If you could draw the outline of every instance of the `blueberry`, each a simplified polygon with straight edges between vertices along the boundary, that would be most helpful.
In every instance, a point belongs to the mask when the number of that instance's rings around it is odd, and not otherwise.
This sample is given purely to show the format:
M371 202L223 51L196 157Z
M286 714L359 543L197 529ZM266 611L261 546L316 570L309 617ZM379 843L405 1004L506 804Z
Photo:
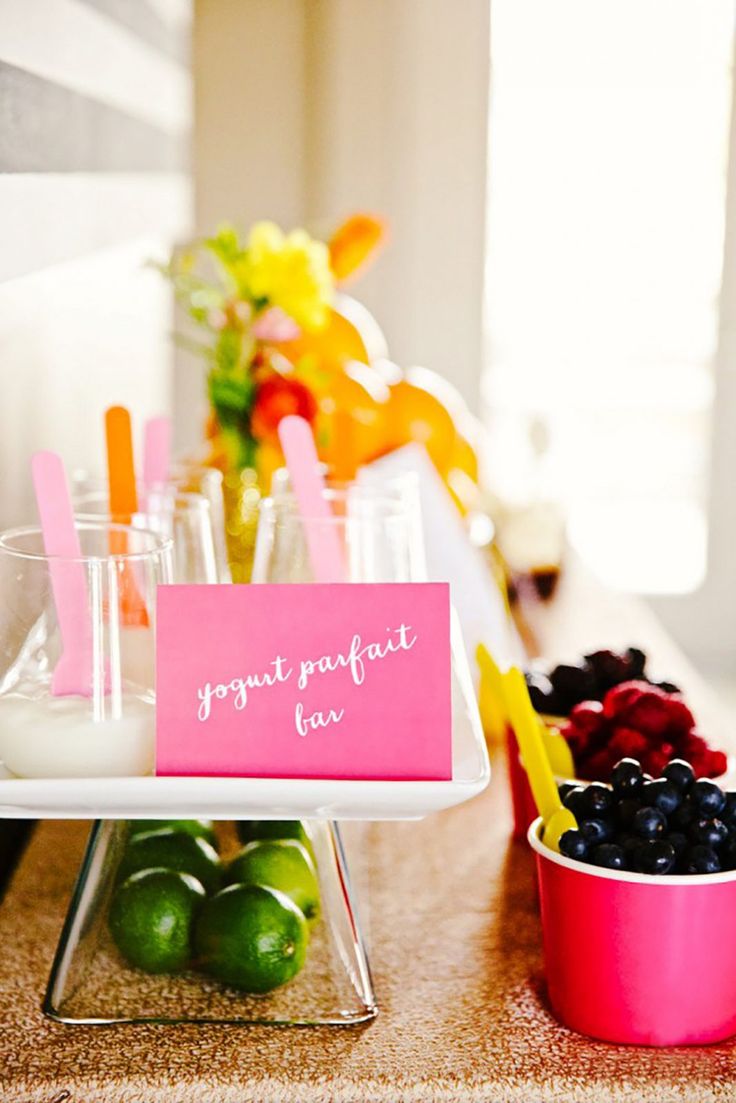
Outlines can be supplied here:
M654 687L659 689L666 693L673 694L679 694L681 691L679 686L667 680L661 680L659 681L651 681L650 684Z
M677 858L683 855L690 845L688 838L683 832L670 832L666 836L664 841L668 842L672 847Z
M638 872L645 874L658 875L666 875L673 871L676 859L676 852L672 845L664 840L650 840L642 843L634 852L633 857L634 869Z
M625 868L626 864L626 857L622 848L616 844L610 843L604 843L597 846L591 851L590 858L591 862L596 865L604 868L620 870Z
M612 823L608 820L600 818L594 818L581 821L578 828L589 846L594 846L611 841L614 836L614 831Z
M726 795L715 782L707 779L699 779L693 783L691 791L691 798L700 815L708 818L719 816L726 803Z
M577 786L568 792L563 800L564 806L570 810L578 821L584 818L585 814L584 800L585 792L585 788L581 786Z
M641 649L634 647L628 647L624 654L629 666L628 679L635 680L639 680L644 677L647 658L646 654Z
M717 854L710 848L699 843L691 848L684 854L683 872L690 874L705 874L716 873L721 870L721 865Z
M613 810L614 796L612 790L601 782L593 782L585 788L582 806L585 812L584 818L598 818L606 815Z
M615 838L616 845L620 846L624 853L626 861L626 868L634 870L634 853L642 844L642 839L636 836L626 833L624 833Z
M628 797L638 793L643 783L642 769L638 761L632 758L624 758L617 762L611 773L611 782L615 795L622 797Z
M641 802L638 800L627 798L618 802L614 809L615 818L622 827L627 828L631 826L634 817L636 813L642 806Z
M570 829L560 837L559 843L560 853L569 858L580 861L585 861L588 851L588 846L585 839L580 831Z
M575 664L561 664L555 667L551 673L549 679L556 694L571 705L587 700L594 699L597 695L596 681L592 671L585 662Z
M634 833L644 839L654 839L663 834L666 826L666 818L658 809L646 807L642 807L635 815L633 820L632 827Z
M690 764L681 759L673 759L668 764L663 771L663 777L673 785L681 792L685 793L689 791L695 779L694 772Z
M736 824L736 792L726 792L726 799L724 808L721 813L721 819L729 825Z
M627 658L610 650L600 650L584 656L586 663L592 671L597 683L598 689L604 693L609 689L631 678L631 664Z
M717 819L698 819L692 824L689 834L693 843L704 845L713 849L719 849L728 839L729 835L727 826Z
M565 782L559 785L558 789L560 800L564 803L566 797L573 789L577 788L576 784L571 782Z
M736 869L736 836L730 835L726 842L721 848L719 855L721 863L723 869L730 870Z
M681 831L688 831L693 822L700 817L697 811L688 798L675 811L670 818L670 826L676 830Z
M525 677L527 687L532 704L537 712L548 714L556 714L557 708L556 696L549 678L541 672L526 672Z
M669 781L665 777L644 783L641 790L640 797L643 805L657 808L666 816L670 816L680 805L682 798L680 791Z

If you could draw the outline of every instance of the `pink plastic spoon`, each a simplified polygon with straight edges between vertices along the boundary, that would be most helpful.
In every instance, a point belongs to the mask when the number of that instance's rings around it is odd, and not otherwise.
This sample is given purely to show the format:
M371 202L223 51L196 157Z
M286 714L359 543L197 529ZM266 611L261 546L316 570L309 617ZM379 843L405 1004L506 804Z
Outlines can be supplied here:
M324 495L325 485L310 425L304 418L289 414L278 423L278 432L300 516L304 525L313 573L317 582L337 582L346 580L347 575L343 553L336 525L330 523L334 516Z
M52 675L51 692L57 696L74 695L91 696L92 660L92 626L87 594L86 579L67 481L62 460L56 453L40 450L31 459L32 474L46 555L50 557L50 576L63 650Z
M154 486L164 484L169 479L171 433L171 420L167 417L158 417L149 419L145 422L144 435L143 478L145 489L149 492Z

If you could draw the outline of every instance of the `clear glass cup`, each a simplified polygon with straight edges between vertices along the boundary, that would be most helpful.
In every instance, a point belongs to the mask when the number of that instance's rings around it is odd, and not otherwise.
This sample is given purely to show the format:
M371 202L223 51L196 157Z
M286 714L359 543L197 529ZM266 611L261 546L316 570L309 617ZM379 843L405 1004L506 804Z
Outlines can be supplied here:
M415 472L407 472L387 478L360 477L365 470L359 471L357 481L347 482L333 479L327 464L320 464L332 510L338 516L360 517L379 524L382 517L388 514L394 517L407 514L406 524L412 532L412 581L426 580L427 574L418 477ZM271 496L280 508L288 508L293 512L297 511L296 501L293 496L288 469L284 467L276 470L272 478ZM382 538L374 534L373 540Z
M227 988L193 969L179 974L151 975L127 965L112 942L107 920L110 901L115 889L119 865L128 837L128 824L124 821L99 821L94 825L57 949L43 1005L44 1013L59 1022L92 1025L119 1023L207 1023L348 1026L370 1021L376 1014L376 1000L357 909L353 869L354 824L346 824L349 867L345 841L336 825L311 820L307 827L320 885L321 913L311 929L305 967L291 982L265 995L253 995ZM232 822L216 823L218 848L226 861L237 855L240 845Z
M228 582L232 581L228 558L226 539L226 513L224 479L223 472L217 468L195 463L183 459L172 462L169 472L169 478L172 485L182 492L200 494L209 502L219 582Z
M184 459L172 461L167 482L157 484L155 491L166 489L174 493L199 494L209 503L218 582L232 582L231 571L227 560L224 475L220 469L207 467L203 463ZM72 472L72 500L76 501L91 493L107 495L107 479L100 475L93 475L83 469ZM139 503L145 501L146 489L141 482L138 487Z
M139 488L138 495L139 511L130 518L125 518L135 529L146 529L171 539L173 543L173 581L179 583L213 583L224 581L227 565L218 558L210 503L202 494L181 492L171 484L163 484L149 489ZM83 520L107 515L112 522L123 520L109 514L109 497L106 488L74 494L73 501L75 515Z
M172 582L172 542L168 537L101 519L77 520L81 558L46 556L39 527L19 528L0 534L0 760L9 774L24 777L91 777L144 775L153 772L155 752L155 601L157 584Z
M307 582L315 580L315 571L311 562L306 530L308 525L318 532L329 528L339 542L345 567L345 578L332 581L369 582L408 582L426 580L426 572L421 521L417 505L399 495L383 494L376 488L352 484L346 487L325 488L324 496L330 507L330 518L301 518L293 495L282 487L278 495L261 501L252 582Z

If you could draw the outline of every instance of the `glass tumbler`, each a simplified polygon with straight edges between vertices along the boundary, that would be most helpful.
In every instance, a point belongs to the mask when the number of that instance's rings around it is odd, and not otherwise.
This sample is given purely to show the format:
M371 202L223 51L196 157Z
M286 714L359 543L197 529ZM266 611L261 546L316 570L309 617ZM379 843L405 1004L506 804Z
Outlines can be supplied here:
M73 499L74 514L83 520L104 516L115 522L129 522L135 529L146 529L173 540L173 581L179 583L215 583L223 580L227 568L218 557L210 503L202 494L180 491L171 484L162 484L149 489L139 488L138 495L139 510L131 518L110 515L108 491L103 489L77 493Z
M277 495L261 502L252 582L310 582L322 577L319 564L313 564L310 549L310 528L320 544L322 536L338 541L343 565L343 576L329 581L368 582L408 582L425 581L426 573L421 520L417 504L399 494L381 493L378 488L351 485L325 488L324 496L331 510L328 518L301 518L293 495L281 486Z
M168 480L149 487L140 482L137 487L141 524L137 527L152 527L143 523L146 514L161 508L162 498L169 503L179 495L200 495L208 504L217 582L231 582L231 578L226 545L226 528L223 474L219 469L184 460L176 460L170 465ZM89 503L91 513L108 513L108 483L105 477L91 475L82 469L72 475L72 498L74 503ZM128 518L115 518L126 524Z
M197 493L206 499L209 504L219 582L232 582L226 543L226 520L224 479L223 472L216 468L181 460L172 462L169 473L169 479L172 486L184 493Z
M172 542L168 537L99 519L76 520L81 552L79 559L46 555L39 527L19 528L0 534L0 760L10 776L42 778L149 775L154 769L155 731L154 645L157 584L172 582Z

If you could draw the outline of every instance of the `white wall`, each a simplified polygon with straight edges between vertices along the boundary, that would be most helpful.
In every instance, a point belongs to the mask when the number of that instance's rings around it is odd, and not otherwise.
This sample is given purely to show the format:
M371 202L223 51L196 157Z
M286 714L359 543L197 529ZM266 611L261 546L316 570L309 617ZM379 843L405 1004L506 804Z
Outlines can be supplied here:
M302 224L324 236L352 211L363 208L386 216L393 238L377 265L356 285L356 292L377 317L386 334L393 357L402 364L422 363L450 375L476 408L482 355L482 285L485 231L486 138L490 43L488 0L241 0L195 0L193 71L195 88L194 164L197 232L208 232L224 217L245 225L258 218L270 217L287 226ZM184 357L178 377L177 416L183 443L196 439L200 419L201 369Z
M482 358L482 293L485 241L487 134L490 50L489 0L466 0L455 4L440 0L320 0L309 5L308 170L307 217L318 225L330 225L356 207L375 210L386 215L392 228L391 246L374 270L358 285L358 294L381 321L394 359L403 364L421 363L448 375L477 409Z
M159 276L145 266L149 258L165 259L171 242L189 231L189 187L184 166L190 114L188 69L185 55L189 0L119 6L93 0L0 0L0 387L0 526L27 522L35 517L27 464L33 451L42 447L60 450L68 467L104 468L102 417L105 406L120 401L130 406L138 424L147 416L171 405L171 294Z

